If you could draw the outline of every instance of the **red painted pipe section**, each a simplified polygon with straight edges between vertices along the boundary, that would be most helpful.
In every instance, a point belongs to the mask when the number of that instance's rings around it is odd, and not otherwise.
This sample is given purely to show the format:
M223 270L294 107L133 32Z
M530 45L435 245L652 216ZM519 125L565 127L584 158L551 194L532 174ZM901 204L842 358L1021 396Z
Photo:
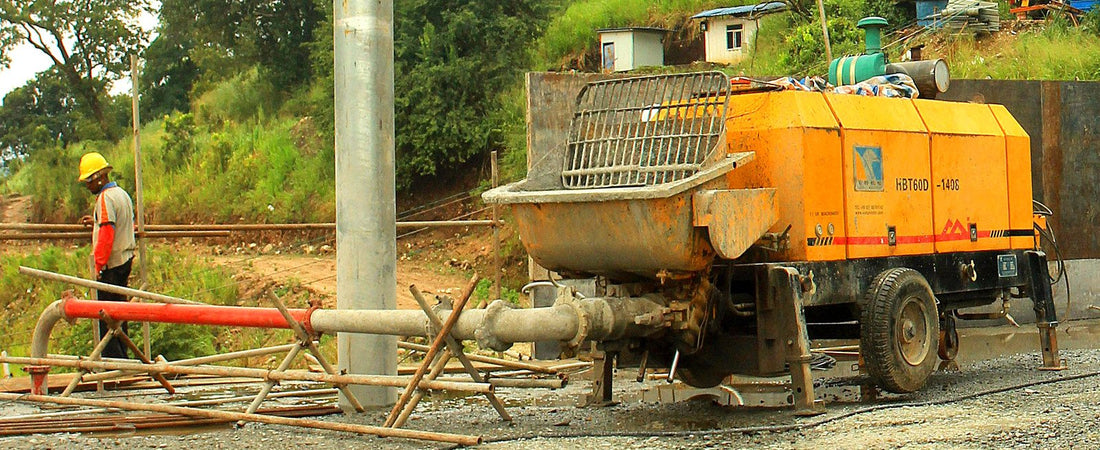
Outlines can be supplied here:
M288 329L289 325L277 308L239 307L204 305L145 303L77 300L72 298L63 300L62 310L65 317L69 319L81 318L98 319L101 310L115 320L183 324ZM307 330L311 311L304 309L289 309L290 315L298 322L306 324Z

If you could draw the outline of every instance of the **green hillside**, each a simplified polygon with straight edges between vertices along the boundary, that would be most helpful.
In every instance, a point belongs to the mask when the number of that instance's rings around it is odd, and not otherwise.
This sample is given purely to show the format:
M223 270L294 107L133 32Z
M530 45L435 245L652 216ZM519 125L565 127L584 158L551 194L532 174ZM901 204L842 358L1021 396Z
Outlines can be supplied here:
M331 2L308 0L284 2L284 9L269 11L260 6L234 9L230 16L208 13L232 0L162 1L158 37L149 43L121 41L118 48L143 54L142 144L146 203L150 222L285 222L328 221L334 218ZM503 155L505 179L523 177L525 142L522 73L531 70L595 70L598 65L596 29L631 25L669 28L667 60L684 64L702 51L702 35L689 16L709 8L749 3L742 0L604 0L491 2L477 1L412 0L395 2L397 169L399 191L405 196L446 184L458 191L473 187L467 173L487 174L487 158L494 149ZM73 221L84 213L91 199L74 180L76 161L84 151L101 151L113 162L122 185L132 187L133 161L127 95L109 95L106 81L129 75L125 67L108 66L101 77L88 80L100 111L97 115L84 89L75 89L60 65L6 96L0 111L0 145L5 163L0 175L0 191L34 196L34 221ZM892 57L911 46L924 43L926 56L947 58L955 78L1056 79L1100 79L1100 13L1090 13L1077 28L1060 19L1024 25L1014 23L1005 11L1005 30L991 35L953 35L914 28L912 5L888 0L833 0L825 2L833 52L837 55L858 53L863 43L854 22L867 15L881 15L893 23L884 40ZM740 64L718 68L736 76L823 75L827 64L814 2L791 2L792 10L763 17L757 41ZM673 70L696 70L709 65L681 65Z

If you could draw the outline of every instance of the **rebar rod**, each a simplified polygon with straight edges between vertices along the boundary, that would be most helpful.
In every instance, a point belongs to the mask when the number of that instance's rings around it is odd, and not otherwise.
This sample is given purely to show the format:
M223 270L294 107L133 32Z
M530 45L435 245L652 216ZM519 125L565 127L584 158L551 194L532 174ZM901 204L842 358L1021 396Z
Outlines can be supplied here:
M559 378L533 379L491 377L484 381L497 388L523 388L546 389L559 389L566 386L567 381ZM461 376L445 376L436 378L438 380L443 380L460 382L472 382L472 378Z
M198 418L169 414L145 414L121 416L113 415L88 416L65 419L45 419L13 423L6 420L0 420L0 436L9 436L51 433L85 433L147 430L160 428L187 427L218 424L230 421L225 419ZM339 409L333 406L296 406L294 407L272 408L261 410L262 414L285 417L307 417L339 413ZM77 411L86 414L87 410ZM107 411L105 408L98 411Z
M0 362L38 366L53 366L89 369L114 369L141 372L150 372L185 375L207 375L256 378L265 380L288 381L303 381L395 387L407 386L410 382L411 377L387 375L371 375L353 374L335 375L307 372L279 372L271 370L217 366L178 366L161 363L149 365L142 364L95 361L67 360L47 358L9 357L0 359ZM419 387L426 389L449 390L479 393L490 392L494 389L487 383L475 383L427 382L420 382Z
M99 360L102 353L111 341L111 338L120 333L120 330L116 329L112 329L108 334L110 335L103 338L98 342L93 350L89 355L89 360ZM86 370L81 370L72 378L70 382L59 396L66 397L72 394L81 382L84 375L89 372Z
M411 414L427 392L418 388L403 408L400 414L393 425L394 428L399 428L403 426ZM426 380L435 380L443 372L452 356L453 356L449 349L444 349L436 358L432 365L431 371L425 377Z
M128 402L54 397L42 395L0 393L0 400L59 404L64 405L86 406L166 413L187 416L274 424L373 435L383 437L393 437L451 443L468 446L480 444L481 436L461 435L455 434L390 428L296 418L288 418L268 415L212 410L174 406Z
M194 301L130 288L123 287L67 275L32 268L23 266L19 266L19 273L25 275L48 280L61 282L98 290L132 297L136 297L164 303L175 304L181 304L204 305L204 303Z

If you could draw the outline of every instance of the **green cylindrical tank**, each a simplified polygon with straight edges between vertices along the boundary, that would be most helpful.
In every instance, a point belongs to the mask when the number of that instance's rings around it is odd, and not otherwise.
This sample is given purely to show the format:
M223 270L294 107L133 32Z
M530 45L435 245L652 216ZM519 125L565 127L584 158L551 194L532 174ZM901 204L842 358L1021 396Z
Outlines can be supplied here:
M889 23L881 17L868 17L858 21L857 26L865 30L865 55L847 56L835 59L829 64L828 82L838 86L858 83L873 77L884 75L886 71L886 57L881 48L881 29Z

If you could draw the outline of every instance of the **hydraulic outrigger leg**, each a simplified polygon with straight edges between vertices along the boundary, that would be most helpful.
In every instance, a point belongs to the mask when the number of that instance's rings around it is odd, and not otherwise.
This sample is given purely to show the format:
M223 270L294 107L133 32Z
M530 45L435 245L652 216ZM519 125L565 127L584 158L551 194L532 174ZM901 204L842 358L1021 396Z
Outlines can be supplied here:
M1043 364L1040 370L1062 370L1066 368L1060 359L1057 343L1057 328L1058 324L1047 262L1046 254L1041 251L1025 251L1028 260L1030 272L1030 296L1033 302L1039 334Z
M806 325L804 317L800 276L796 269L783 267L773 268L770 278L772 294L777 302L777 307L786 311L779 316L784 317L786 342L785 340L786 357L791 377L790 388L796 415L809 416L824 413L821 403L816 403L810 364L812 358Z

